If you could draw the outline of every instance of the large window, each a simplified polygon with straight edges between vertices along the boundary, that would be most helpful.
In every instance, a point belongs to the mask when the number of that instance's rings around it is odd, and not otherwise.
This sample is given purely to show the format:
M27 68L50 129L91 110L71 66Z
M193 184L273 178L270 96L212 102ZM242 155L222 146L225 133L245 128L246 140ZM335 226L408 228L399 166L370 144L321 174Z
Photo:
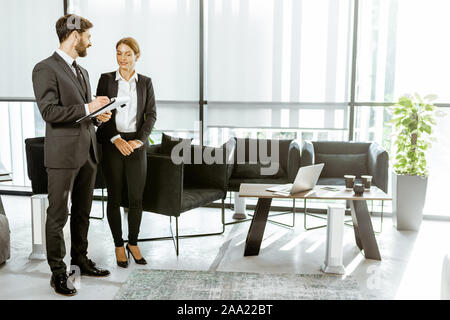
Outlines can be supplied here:
M59 0L42 0L38 1L28 0L0 0L0 20L1 24L0 33L0 39L2 40L0 66L1 73L0 78L0 97L19 98L30 98L34 97L31 80L32 70L34 66L37 62L46 58L58 47L58 40L55 29L55 23L63 12L63 1Z
M79 62L86 67L90 74L91 83L94 93L101 73L117 70L115 45L119 39L130 36L135 38L139 43L141 54L136 67L137 72L152 78L156 98L158 102L156 129L152 137L154 141L159 141L162 130L178 136L198 137L199 61L199 0L140 0L136 1L122 0L111 1L107 0L90 1L86 0L69 0L68 12L78 14L90 20L94 25L91 34L93 46L88 49L88 56Z
M372 0L368 1L360 1L357 63L356 102L370 104L356 107L354 128L356 141L376 141L389 151L393 150L392 130L389 121L392 117L382 102L394 102L403 94L417 92L423 95L433 93L438 95L438 105L449 106L450 94L448 77L450 70L450 42L442 40L444 30L450 30L450 22L446 16L450 9L450 2L445 0L433 0L429 1L417 0ZM450 159L450 151L448 143L450 116L439 118L435 131L435 135L437 139L428 155L428 163L430 171L425 209L426 214L450 216L445 199L446 182L450 179L450 174L446 168ZM444 112L450 109L442 108Z
M161 132L193 138L195 144L220 145L231 137L292 138L303 140L339 140L376 141L389 151L393 150L388 106L393 104L403 93L438 94L438 107L450 114L450 92L447 78L450 73L450 43L445 37L450 25L446 15L450 10L450 2L446 0L148 0L67 0L67 11L85 16L93 22L92 43L88 57L80 60L80 64L89 70L93 92L101 73L116 70L115 43L123 36L133 36L139 41L142 53L136 71L153 78L158 110L158 119L152 137L155 142L159 142ZM63 13L64 0L0 0L2 22L9 27L0 31L8 50L2 51L0 89L0 132L4 138L0 142L0 159L14 174L14 185L28 185L23 149L23 138L43 134L44 124L32 99L31 70L36 62L50 55L57 45L54 23ZM438 120L436 131L437 140L429 154L430 175L425 213L450 215L444 202L446 181L450 180L446 167L450 157L448 142L450 119L450 115Z
M0 66L0 160L8 170L13 171L13 181L4 184L25 186L30 184L26 172L26 165L24 147L24 139L29 137L40 136L44 134L44 123L33 100L34 96L31 78L34 65L38 62L48 57L58 46L58 40L55 29L55 22L63 13L63 0L44 0L40 1L26 0L0 0L0 36L2 40Z
M207 75L206 92L208 103L205 119L207 126L206 141L211 144L218 144L232 136L311 138L311 139L344 140L347 134L347 108L351 54L350 41L351 14L352 10L351 1L307 0L249 0L235 1L213 0L207 2L206 14L207 36Z

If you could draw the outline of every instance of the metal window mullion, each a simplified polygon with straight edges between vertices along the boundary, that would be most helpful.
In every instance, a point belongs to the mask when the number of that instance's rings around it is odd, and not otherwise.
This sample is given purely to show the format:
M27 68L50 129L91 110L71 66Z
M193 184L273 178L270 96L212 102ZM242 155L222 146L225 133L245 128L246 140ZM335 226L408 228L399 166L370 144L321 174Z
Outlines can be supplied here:
M199 118L200 124L199 141L201 147L204 143L204 1L200 0L199 7Z
M11 120L11 114L10 107L10 103L8 103L8 123L9 135L10 153L10 171L13 172L13 154L12 149L13 151L12 142L12 135L11 124L13 123ZM14 175L13 178L14 180ZM14 185L14 182L13 183Z
M356 79L356 71L357 49L358 23L358 14L359 0L354 0L353 24L353 28L352 33L353 31L352 55L351 78L351 90L349 106L349 135L348 140L353 142L354 136L354 131L355 109L355 101Z

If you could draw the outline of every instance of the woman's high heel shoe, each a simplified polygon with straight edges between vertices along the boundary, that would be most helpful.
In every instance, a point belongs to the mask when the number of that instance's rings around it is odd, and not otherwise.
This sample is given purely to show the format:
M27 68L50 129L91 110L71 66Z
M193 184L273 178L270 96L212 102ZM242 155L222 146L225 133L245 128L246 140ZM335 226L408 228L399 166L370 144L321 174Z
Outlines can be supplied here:
M122 261L117 260L117 255L116 257L116 261L118 266L123 268L127 268L128 266L128 260Z
M131 251L128 245L127 243L126 248L128 252L128 260L130 255L131 253L131 255L134 259L135 263L142 265L146 265L147 264L146 260L142 257L141 259L136 259L136 258Z

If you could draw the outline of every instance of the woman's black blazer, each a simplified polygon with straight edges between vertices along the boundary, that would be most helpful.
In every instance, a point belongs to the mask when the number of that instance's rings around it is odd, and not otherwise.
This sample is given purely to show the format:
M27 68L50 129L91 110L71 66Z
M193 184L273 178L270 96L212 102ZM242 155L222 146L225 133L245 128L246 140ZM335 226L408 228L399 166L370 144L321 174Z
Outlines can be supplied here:
M155 97L151 78L138 74L138 80L136 85L137 99L137 110L136 123L137 135L136 139L141 140L147 147L149 144L148 138L153 128L156 121L156 110ZM118 90L118 81L115 79L116 75L116 71L102 74L99 80L96 93L97 96L106 96L110 99L117 96ZM110 139L120 133L117 131L115 118L116 114L116 110L113 110L111 119L107 122L102 124L97 131L97 136L100 143L110 142Z

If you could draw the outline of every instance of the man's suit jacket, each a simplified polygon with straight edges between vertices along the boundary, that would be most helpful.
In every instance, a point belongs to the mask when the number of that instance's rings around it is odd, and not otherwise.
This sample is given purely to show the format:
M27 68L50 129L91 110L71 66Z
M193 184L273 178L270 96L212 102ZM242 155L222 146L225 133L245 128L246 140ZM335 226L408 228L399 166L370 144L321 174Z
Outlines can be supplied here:
M148 138L153 128L156 121L156 110L155 97L151 78L138 74L138 80L136 85L137 101L137 111L136 122L137 138L143 142L145 146L149 145ZM116 75L116 71L101 74L97 88L97 96L108 96L110 99L117 96L118 90L118 81L115 79ZM101 143L111 143L110 139L118 134L115 117L116 117L116 110L113 110L110 121L106 122L98 129L97 134Z
M84 165L88 158L92 143L96 163L99 161L96 136L93 121L88 119L76 124L76 120L86 115L85 105L87 101L82 88L71 68L56 51L52 56L36 64L33 70L32 77L35 96L41 114L46 124L46 130L44 148L44 165L48 168L78 168ZM91 97L91 93L88 72L80 67L88 89L87 97Z

